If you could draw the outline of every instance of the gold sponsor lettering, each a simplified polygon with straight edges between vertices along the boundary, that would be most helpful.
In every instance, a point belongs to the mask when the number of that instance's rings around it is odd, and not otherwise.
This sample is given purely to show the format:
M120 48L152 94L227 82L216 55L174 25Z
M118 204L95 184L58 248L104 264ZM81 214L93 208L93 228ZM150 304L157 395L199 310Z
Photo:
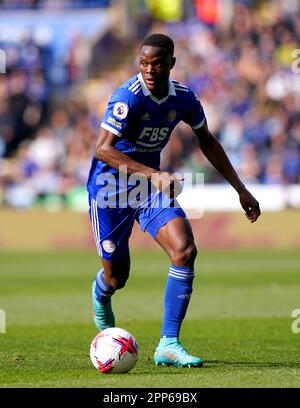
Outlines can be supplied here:
M122 127L122 124L113 118L111 117L109 117L107 121L109 123L119 129L123 128Z

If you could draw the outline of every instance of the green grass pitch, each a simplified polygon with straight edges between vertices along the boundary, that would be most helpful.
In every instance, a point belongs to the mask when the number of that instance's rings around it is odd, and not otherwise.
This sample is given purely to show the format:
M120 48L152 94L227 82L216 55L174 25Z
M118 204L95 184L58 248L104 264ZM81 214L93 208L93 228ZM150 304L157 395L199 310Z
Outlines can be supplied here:
M300 254L296 251L200 251L197 260L193 295L187 315L182 328L181 341L191 353L201 356L205 362L205 367L196 369L182 369L171 367L155 367L153 363L153 353L160 334L164 289L169 263L164 253L159 251L132 252L132 267L131 276L125 288L115 294L113 303L117 319L117 325L131 331L136 337L140 350L139 360L133 370L126 374L104 375L97 372L89 360L89 346L96 333L91 313L91 284L98 267L98 260L95 252L0 253L0 308L6 312L6 333L0 333L0 387L102 387L118 388L141 387L199 388L204 387L300 387L300 335L292 332L292 311L300 307L300 279L299 274Z

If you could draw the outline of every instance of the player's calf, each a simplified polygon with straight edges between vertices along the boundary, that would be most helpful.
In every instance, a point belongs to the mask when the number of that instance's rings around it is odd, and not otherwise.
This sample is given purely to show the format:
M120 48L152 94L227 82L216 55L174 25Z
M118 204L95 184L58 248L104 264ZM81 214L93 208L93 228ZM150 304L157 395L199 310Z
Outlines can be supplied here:
M110 327L115 327L115 319L111 303L111 297L115 291L111 286L107 285L103 278L103 270L98 272L92 287L93 313L96 326L100 331Z

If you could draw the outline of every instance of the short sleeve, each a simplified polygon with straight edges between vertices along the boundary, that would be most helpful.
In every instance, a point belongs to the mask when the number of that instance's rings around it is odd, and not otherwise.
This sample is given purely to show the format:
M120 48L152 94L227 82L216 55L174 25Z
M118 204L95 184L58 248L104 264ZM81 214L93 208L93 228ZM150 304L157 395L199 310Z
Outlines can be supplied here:
M135 103L134 95L130 95L127 89L123 88L118 88L113 94L109 100L105 114L100 126L109 131L117 136L121 137L123 133L128 126L130 119L134 113Z
M206 119L204 111L201 103L197 96L196 96L194 92L190 91L189 94L189 100L187 104L186 103L187 109L183 118L184 122L185 122L190 125L193 129L198 129L202 127L205 122Z

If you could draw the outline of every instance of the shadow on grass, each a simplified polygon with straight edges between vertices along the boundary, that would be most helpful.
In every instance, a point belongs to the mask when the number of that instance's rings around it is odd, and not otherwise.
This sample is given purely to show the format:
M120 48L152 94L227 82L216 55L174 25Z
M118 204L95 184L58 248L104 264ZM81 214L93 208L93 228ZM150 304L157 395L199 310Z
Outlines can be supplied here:
M231 361L211 360L207 360L204 367L208 368L212 368L218 366L237 366L246 367L248 366L252 368L254 367L257 368L300 368L300 361L298 362L265 362L241 361L243 362L237 361Z

